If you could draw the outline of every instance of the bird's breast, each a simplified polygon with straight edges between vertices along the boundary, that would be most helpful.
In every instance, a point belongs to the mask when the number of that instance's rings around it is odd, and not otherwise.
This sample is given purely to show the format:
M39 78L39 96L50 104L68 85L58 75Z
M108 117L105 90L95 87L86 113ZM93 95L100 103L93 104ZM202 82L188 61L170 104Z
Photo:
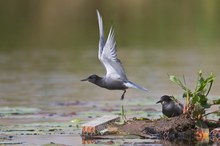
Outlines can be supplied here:
M106 80L105 83L105 87L110 90L123 90L128 88L125 86L123 81L113 80Z

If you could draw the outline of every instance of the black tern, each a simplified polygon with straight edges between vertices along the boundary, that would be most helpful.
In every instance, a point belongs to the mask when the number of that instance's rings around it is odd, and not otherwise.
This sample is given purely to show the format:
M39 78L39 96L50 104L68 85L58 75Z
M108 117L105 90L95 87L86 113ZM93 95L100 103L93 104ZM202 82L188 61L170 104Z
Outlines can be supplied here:
M183 104L182 104L178 102L173 100L170 96L166 95L165 95L163 96L162 96L160 100L157 102L155 103L161 103L162 105L162 112L165 116L169 117L173 117L181 115L183 112L183 108L184 108Z
M92 75L85 79L81 80L82 81L88 81L103 88L105 88L111 90L122 90L124 91L121 97L122 101L126 92L126 89L130 88L134 88L139 89L144 91L148 90L128 80L121 62L117 57L116 50L116 42L114 38L114 32L112 26L108 35L107 41L105 40L103 24L102 18L98 10L97 11L98 21L100 38L99 43L98 57L101 62L104 66L106 70L106 74L103 78L97 75Z

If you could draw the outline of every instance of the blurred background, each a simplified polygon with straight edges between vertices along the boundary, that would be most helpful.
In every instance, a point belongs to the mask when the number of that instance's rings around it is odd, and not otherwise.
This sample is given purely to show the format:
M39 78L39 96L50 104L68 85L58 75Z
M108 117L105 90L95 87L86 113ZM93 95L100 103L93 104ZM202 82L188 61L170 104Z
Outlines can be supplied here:
M41 0L37 1L33 0L8 1L0 0L0 46L1 50L9 49L11 50L25 48L29 49L50 48L64 48L81 49L86 47L97 46L98 31L96 14L95 10L99 9L104 18L105 29L108 30L110 25L114 25L116 30L116 36L119 47L144 47L142 48L157 47L203 47L219 47L220 31L219 26L220 20L219 15L220 11L219 8L220 2L217 0L205 1L207 0L197 1L186 0L178 1L171 0L165 1L143 0L131 1L133 0L108 1L96 0L92 1L84 0L66 0L62 1L58 0Z
M74 49L87 48L97 45L98 32L97 21L95 10L99 9L103 17L106 30L113 24L115 26L118 44L119 47L142 47L146 48L151 47L204 47L208 48L213 47L218 47L220 36L219 22L220 24L219 15L220 11L219 8L220 2L217 0L205 1L207 0L197 1L192 1L188 0L180 1L165 1L143 0L131 1L133 0L108 1L96 0L92 1L82 0L66 0L62 1L58 0L41 0L37 1L33 0L8 1L0 0L0 48L4 50L25 49L54 48L59 49L70 48Z
M220 65L219 51L220 39L220 0L200 0L196 1L188 0L177 1L173 0L164 1L152 0L113 0L109 1L99 0L9 0L0 0L0 87L1 105L8 106L31 106L40 108L49 111L62 112L70 110L83 110L85 109L55 108L56 102L83 101L94 101L99 102L114 101L117 105L122 91L109 91L95 86L86 82L80 82L80 79L84 78L92 74L104 75L105 71L102 65L97 58L99 36L96 9L98 9L103 18L106 37L111 25L114 25L117 43L118 55L124 66L130 80L147 88L151 91L147 94L134 90L128 90L126 99L135 99L139 100L141 104L151 104L155 106L155 101L165 94L177 95L181 98L182 90L168 81L167 74L173 74L181 77L185 74L187 85L194 89L198 70L203 70L205 75L209 75L212 71L217 77L216 82L211 93L214 96L219 95L219 90L217 88L220 84L218 77L220 74L219 64ZM142 102L143 98L148 101Z

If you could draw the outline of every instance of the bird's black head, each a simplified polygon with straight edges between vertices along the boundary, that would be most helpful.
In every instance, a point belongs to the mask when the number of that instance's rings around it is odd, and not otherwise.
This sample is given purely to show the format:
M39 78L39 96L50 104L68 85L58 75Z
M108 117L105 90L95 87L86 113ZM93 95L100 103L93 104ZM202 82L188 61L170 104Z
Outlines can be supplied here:
M167 95L165 95L161 97L161 99L157 102L155 103L162 103L160 104L166 103L170 103L168 102L172 101L171 97Z
M80 80L83 81L88 81L94 83L96 83L102 78L97 75L92 75L88 77L88 78Z

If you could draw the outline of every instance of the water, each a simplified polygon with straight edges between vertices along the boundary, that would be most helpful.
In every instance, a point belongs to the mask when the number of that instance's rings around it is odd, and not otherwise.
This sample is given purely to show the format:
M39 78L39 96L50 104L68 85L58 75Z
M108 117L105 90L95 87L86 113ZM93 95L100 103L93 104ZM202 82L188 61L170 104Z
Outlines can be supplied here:
M55 49L24 50L20 50L8 52L2 52L0 55L0 79L1 83L0 87L1 107L18 107L35 108L40 110L39 114L22 116L11 115L1 118L0 124L5 125L28 124L46 122L69 122L74 119L79 119L85 122L102 115L111 113L114 114L120 112L120 106L123 102L128 117L143 117L158 118L161 114L161 106L154 103L164 94L172 95L176 96L179 100L184 101L181 97L183 92L181 89L169 81L167 74L172 74L180 77L184 75L186 79L187 87L194 88L198 70L202 70L207 77L211 72L217 77L210 93L210 97L216 99L220 93L218 89L220 82L219 75L220 77L218 50L189 49L172 49L168 50L164 49L124 48L118 48L118 55L122 62L127 73L129 79L151 90L147 93L133 89L129 89L125 96L125 100L121 103L120 98L122 91L111 91L97 87L88 82L79 81L91 74L105 75L105 71L102 65L97 58L97 49L92 49L82 50L77 52L73 49L67 49L63 51ZM71 135L37 136L18 136L14 140L29 144L39 144L54 142L61 143L67 139L69 145L73 142L79 146L82 142L80 135L80 128ZM30 141L29 137L33 137L33 143ZM53 136L57 140L52 140Z

